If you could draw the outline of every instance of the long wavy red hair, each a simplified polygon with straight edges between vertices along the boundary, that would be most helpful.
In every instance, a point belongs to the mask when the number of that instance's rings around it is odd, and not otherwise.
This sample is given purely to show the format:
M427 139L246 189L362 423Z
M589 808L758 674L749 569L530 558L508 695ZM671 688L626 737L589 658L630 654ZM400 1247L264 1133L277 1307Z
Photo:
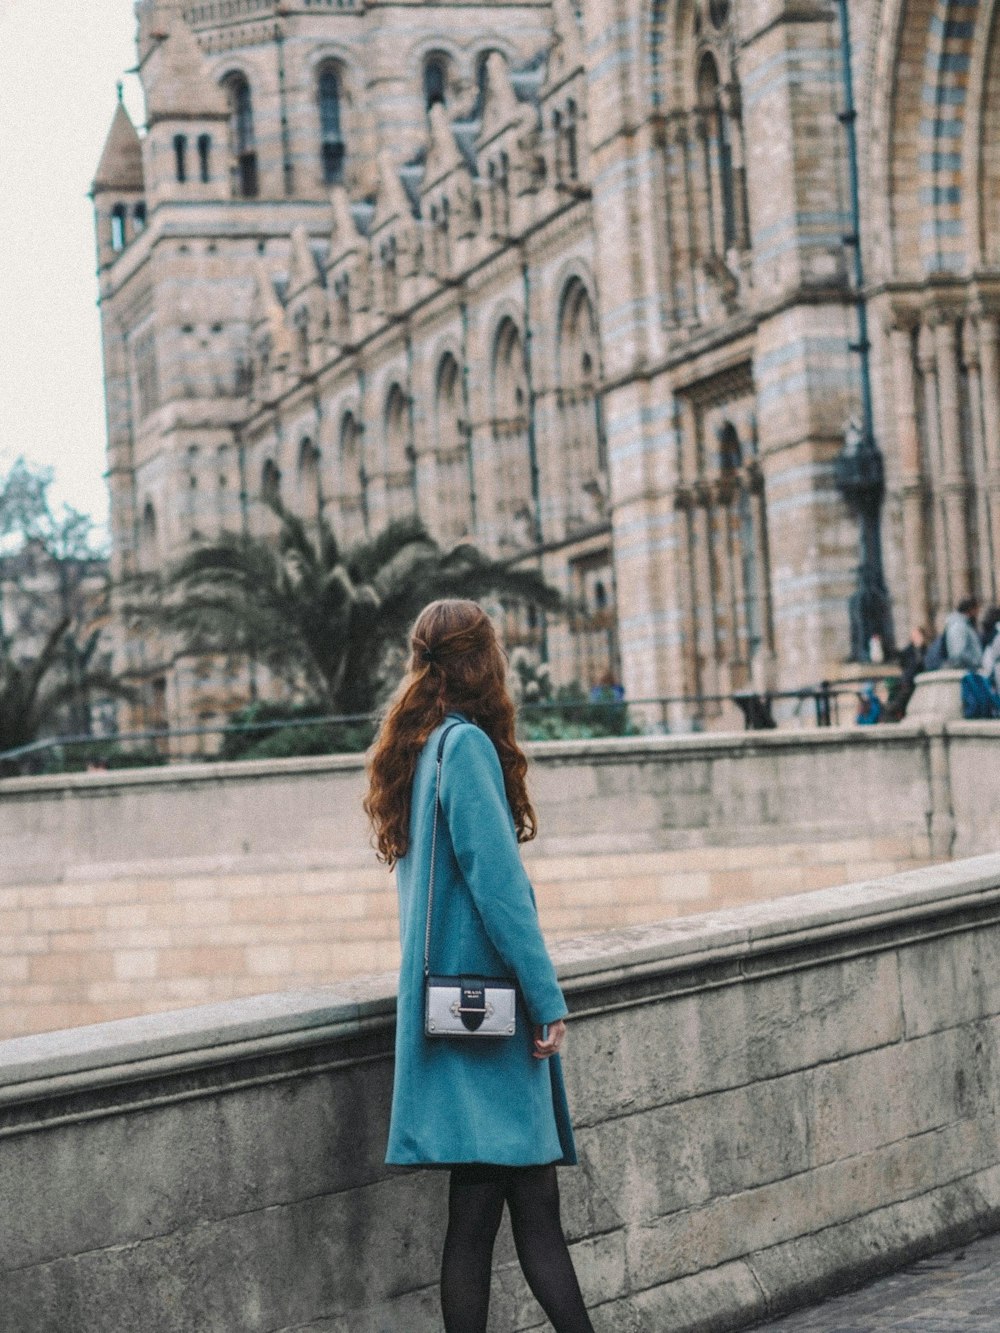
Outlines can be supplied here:
M462 712L483 729L496 747L519 842L529 841L537 833L537 819L526 789L527 759L515 740L515 708L506 684L506 659L489 616L477 602L464 599L439 599L427 605L417 617L410 635L411 656L407 671L387 705L377 735L368 752L366 762L369 785L363 805L373 828L377 858L391 868L408 850L412 782L419 755L430 734L451 708Z

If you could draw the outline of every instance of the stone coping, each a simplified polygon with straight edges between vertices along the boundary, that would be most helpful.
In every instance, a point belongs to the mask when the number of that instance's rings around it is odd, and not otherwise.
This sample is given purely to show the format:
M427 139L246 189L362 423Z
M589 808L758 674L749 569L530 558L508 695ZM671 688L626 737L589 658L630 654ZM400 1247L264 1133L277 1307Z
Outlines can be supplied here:
M356 1036L391 1025L394 1016L396 973L370 975L326 987L269 994L0 1041L0 1106L64 1091L80 1090L150 1074L215 1065L230 1059ZM932 866L887 877L644 926L633 926L553 942L551 951L566 994L571 996L638 977L690 971L729 960L746 958L928 919L964 906L1000 899L1000 852L943 865Z
M1000 737L1000 724L995 721L933 723L904 723L861 728L853 724L837 727L693 733L525 742L524 749L531 758L550 760L568 759L639 758L644 756L681 757L722 752L732 749L788 750L846 744L867 745L900 742L933 735ZM179 763L157 767L0 779L0 797L48 792L85 792L113 788L121 789L191 783L213 783L232 778L255 779L274 776L364 770L365 756L361 753L260 760Z

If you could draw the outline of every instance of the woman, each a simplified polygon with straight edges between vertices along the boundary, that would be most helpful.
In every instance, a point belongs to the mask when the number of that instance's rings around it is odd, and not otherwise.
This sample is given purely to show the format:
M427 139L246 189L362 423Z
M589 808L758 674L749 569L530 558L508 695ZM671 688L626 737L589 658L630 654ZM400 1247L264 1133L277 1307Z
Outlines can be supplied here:
M520 859L518 843L536 835L536 818L525 788L526 759L514 738L514 707L506 686L506 659L487 614L472 600L446 599L428 604L413 626L409 668L389 704L368 761L369 789L363 805L374 827L378 858L397 870L402 956L398 996L394 1086L386 1163L399 1168L449 1167L449 1213L441 1268L441 1303L446 1333L484 1333L487 1324L493 1245L506 1201L515 1244L526 1281L558 1333L593 1333L561 1227L556 1167L577 1162L559 1056L568 1012L539 927L534 894ZM424 952L439 743L443 735L430 946L431 974L509 977L517 986L514 1037L427 1037L424 1033Z

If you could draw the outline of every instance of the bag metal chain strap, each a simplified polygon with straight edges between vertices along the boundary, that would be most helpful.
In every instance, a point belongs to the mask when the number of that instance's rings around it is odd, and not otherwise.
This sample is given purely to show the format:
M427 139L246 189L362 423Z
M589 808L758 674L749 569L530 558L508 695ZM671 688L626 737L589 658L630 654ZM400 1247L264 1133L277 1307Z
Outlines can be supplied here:
M424 952L425 1011L425 1034L429 1036L460 1036L499 1037L513 1035L515 1028L515 988L508 979L467 974L463 976L431 976L429 962L438 821L444 741L452 726L441 737L437 753Z

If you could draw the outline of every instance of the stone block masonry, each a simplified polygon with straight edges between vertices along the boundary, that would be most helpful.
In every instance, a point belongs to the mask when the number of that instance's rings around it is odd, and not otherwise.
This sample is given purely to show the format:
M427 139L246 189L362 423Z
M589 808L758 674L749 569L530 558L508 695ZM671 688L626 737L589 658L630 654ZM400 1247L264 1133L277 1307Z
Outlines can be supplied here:
M995 855L689 918L563 941L554 947L571 1014L564 1062L581 1163L559 1173L568 1234L597 1333L716 1333L743 1328L1000 1224L1000 1157L994 1089L1000 1037L1000 858ZM383 1162L390 1090L394 1005L391 976L272 995L0 1043L0 1222L5 1240L0 1268L0 1308L10 1333L378 1333L435 1333L440 1327L436 1282L445 1217L446 1173L387 1174ZM520 1277L506 1222L498 1246L490 1333L525 1333L545 1326Z
M361 756L336 757L0 781L0 1036L12 1036L253 994L286 986L308 986L396 967L398 959L397 899L393 879L374 859L361 809L364 782ZM995 790L980 776L995 764L1000 733L997 725L959 723L939 732L920 728L616 739L531 745L530 787L539 813L541 835L523 850L549 937L641 924L887 873L996 846Z

